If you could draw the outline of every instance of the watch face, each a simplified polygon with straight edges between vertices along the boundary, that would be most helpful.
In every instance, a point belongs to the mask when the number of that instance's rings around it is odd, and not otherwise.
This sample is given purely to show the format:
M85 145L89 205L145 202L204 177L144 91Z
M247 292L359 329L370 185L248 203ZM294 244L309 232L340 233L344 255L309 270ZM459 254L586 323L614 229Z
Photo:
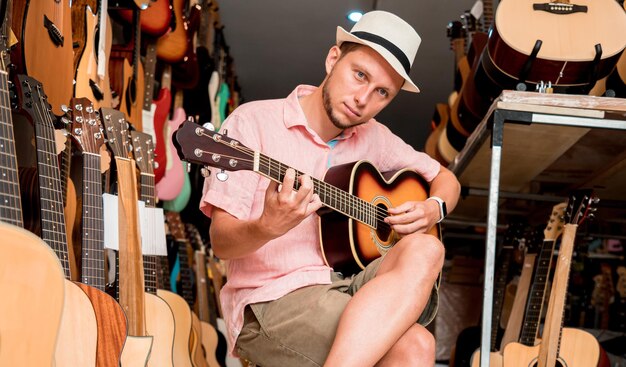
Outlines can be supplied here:
M447 207L445 201L442 201L441 204L442 214L443 214L442 218L445 218L447 215Z

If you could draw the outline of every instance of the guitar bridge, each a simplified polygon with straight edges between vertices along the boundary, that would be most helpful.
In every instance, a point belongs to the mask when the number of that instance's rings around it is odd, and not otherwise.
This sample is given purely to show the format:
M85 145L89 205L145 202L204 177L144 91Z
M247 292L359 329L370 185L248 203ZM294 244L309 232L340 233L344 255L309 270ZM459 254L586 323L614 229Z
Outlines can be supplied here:
M63 46L64 42L64 38L61 32L57 26L45 15L44 16L44 26L48 31L50 38L54 44L58 47L59 47Z
M533 4L533 9L539 11L545 11L553 14L564 15L582 12L586 13L589 7L579 5L564 3L554 2L552 3L539 3Z

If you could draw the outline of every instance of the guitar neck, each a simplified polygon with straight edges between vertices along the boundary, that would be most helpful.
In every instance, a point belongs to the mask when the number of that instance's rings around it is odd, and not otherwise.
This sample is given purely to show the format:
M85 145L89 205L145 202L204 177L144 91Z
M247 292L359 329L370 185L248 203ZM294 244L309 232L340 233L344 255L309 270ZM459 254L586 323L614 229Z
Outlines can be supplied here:
M350 194L345 191L318 179L312 177L314 192L319 196L322 203L327 207L345 215L371 228L376 229L378 225L384 218L388 216L387 210L373 205L356 196ZM255 152L255 158L254 171L276 182L281 183L289 166L271 158L261 153ZM296 174L294 187L297 191L300 187L299 178L304 175L301 171L296 170Z
M148 40L146 47L146 52L144 69L145 81L145 88L143 104L143 110L147 111L151 111L151 105L154 98L154 86L156 63L157 56L156 45L156 40Z
M505 245L502 249L500 255L501 261L495 278L494 289L493 309L492 314L491 339L491 351L494 352L498 351L497 344L497 339L501 315L504 299L506 285L511 262L511 257L513 253L513 247L510 245Z
M83 283L104 291L106 282L105 277L104 236L104 221L102 191L102 177L100 169L101 156L97 154L87 153L83 153L83 167L82 240L82 273L81 278Z
M215 309L209 306L209 299L213 296L209 294L209 283L207 278L206 255L201 251L197 250L195 253L195 260L197 268L197 288L199 320L207 322L216 327L217 325L217 319Z
M542 340L539 352L538 367L555 366L559 351L561 338L564 308L571 266L571 261L577 228L576 224L569 223L565 225L556 266L544 329L542 335Z
M56 152L55 137L51 114L47 111L47 106L42 103L38 107L38 115L34 116L37 153L37 160L41 213L42 238L54 251L59 258L61 262L66 278L70 279L69 259L63 201L60 173Z
M157 265L158 263L157 256L153 255L143 255L145 292L153 294L156 294L157 286ZM154 184L154 176L142 173L140 175L140 199L145 202L146 208L154 208L154 199L155 195Z
M18 167L16 155L15 144L8 86L8 75L5 71L0 71L0 141L1 145L0 150L0 174L3 179L0 183L0 202L3 203L0 207L0 221L21 227L23 227L23 218L21 206Z
M120 227L119 262L119 303L125 311L128 319L129 330L128 334L134 336L146 336L145 317L144 273L140 235L138 221L137 191L135 165L133 160L125 158L115 157L118 177L118 193L119 207L118 211Z
M552 262L552 256L555 244L555 240L544 240L540 251L538 255L536 268L529 294L526 310L524 316L524 325L520 337L520 343L527 346L533 346L537 337L541 318L547 284L547 280Z

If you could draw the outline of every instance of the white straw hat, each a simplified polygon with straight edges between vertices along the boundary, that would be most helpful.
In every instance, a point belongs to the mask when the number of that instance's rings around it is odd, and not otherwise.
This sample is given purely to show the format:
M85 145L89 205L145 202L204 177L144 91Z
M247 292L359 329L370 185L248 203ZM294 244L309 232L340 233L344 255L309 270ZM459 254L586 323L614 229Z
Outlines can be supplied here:
M421 42L421 38L412 26L397 16L389 12L376 10L364 14L361 18L352 28L349 33L341 27L337 27L336 40L338 47L344 42L353 42L369 46L380 54L405 80L402 89L413 92L419 92L419 89L409 77L409 72L414 60L417 51Z

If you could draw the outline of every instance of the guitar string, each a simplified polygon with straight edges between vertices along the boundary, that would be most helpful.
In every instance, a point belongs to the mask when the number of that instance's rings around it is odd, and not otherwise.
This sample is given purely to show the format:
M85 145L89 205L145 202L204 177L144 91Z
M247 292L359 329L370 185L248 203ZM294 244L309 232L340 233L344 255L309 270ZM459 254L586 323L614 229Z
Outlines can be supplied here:
M348 196L349 194L323 181L312 178L314 184L317 183L320 189L324 189L324 192L328 192L333 193L333 191L337 191L342 198L338 197L338 199L347 199L353 201L349 203L342 202L345 204L352 204L351 208L358 209L354 204L358 206L362 206L374 212L374 217L380 225L389 228L391 226L383 221L388 215L387 211L360 198L353 196ZM228 146L243 153L253 156L255 152L251 149L241 145L237 146L231 145L227 142L223 140L217 140L218 143ZM260 153L261 162L266 164L270 172L272 169L270 161L273 160ZM279 166L279 175L284 175L288 166L283 171L282 163L276 162ZM211 139L211 136L201 131L202 135ZM302 173L296 171L296 180L298 175L302 175ZM243 161L251 163L254 161L252 160L244 160ZM236 157L222 155L230 158L237 159Z
M19 200L19 182L16 158L13 131L13 127L10 110L7 106L9 106L9 97L7 75L3 70L0 74L0 81L2 89L1 98L1 104L0 108L2 112L2 136L5 137L8 157L3 157L7 159L5 169L8 171L9 181L8 183L3 182L2 186L8 188L2 191L6 193L8 197L4 201L10 203L8 213L6 213L6 218L0 218L0 220L5 220L10 223L23 227L23 222L21 208L21 204ZM3 149L5 143L3 142Z

